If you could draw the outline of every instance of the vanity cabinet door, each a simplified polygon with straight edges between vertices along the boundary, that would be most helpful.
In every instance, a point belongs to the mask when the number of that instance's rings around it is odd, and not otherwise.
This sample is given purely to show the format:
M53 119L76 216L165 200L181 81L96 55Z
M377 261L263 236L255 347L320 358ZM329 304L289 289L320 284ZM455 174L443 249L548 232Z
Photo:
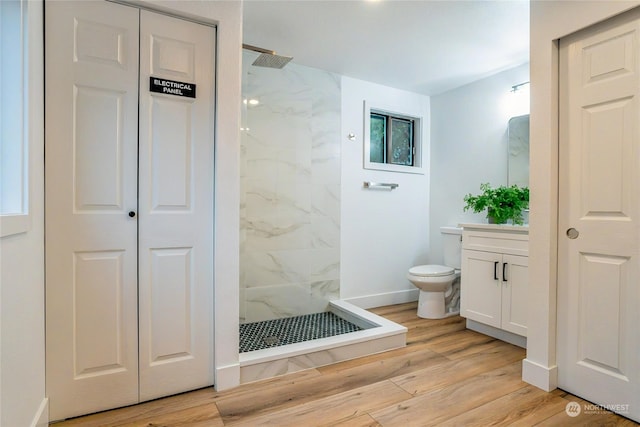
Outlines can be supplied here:
M461 316L495 327L501 328L501 320L502 266L503 254L471 250L463 250L462 256L461 281Z
M502 329L525 337L527 333L528 292L527 294L528 282L528 257L504 254L502 255L503 261L503 266L501 266L502 280Z

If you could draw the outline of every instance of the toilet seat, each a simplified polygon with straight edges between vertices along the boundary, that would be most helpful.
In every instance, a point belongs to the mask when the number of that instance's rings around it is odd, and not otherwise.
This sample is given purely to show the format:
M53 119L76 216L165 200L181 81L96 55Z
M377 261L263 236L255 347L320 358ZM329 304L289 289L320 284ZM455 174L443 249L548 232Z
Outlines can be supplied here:
M439 277L451 275L455 273L455 268L439 265L420 265L413 267L408 271L410 275L421 277Z

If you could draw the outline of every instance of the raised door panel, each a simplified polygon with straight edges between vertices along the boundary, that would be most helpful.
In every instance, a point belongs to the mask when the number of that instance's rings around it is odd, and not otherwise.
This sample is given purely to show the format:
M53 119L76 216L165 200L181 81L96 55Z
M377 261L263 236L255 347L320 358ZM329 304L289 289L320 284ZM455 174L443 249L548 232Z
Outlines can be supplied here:
M123 169L125 162L124 155L127 151L124 146L125 133L121 127L125 121L123 116L124 98L127 95L119 90L114 90L76 85L74 89L73 110L74 133L73 140L73 159L74 211L78 213L92 211L108 211L124 213L124 195L125 173ZM96 121L97 116L100 120Z
M73 354L75 378L79 378L126 370L124 362L126 348L121 338L127 336L122 309L124 303L123 298L123 261L124 251L102 251L100 252L76 252L74 258L73 291L73 317L74 321Z
M463 250L461 274L461 316L492 326L501 328L501 269L502 255L494 253L471 250Z
M155 365L163 363L172 359L192 357L193 353L191 346L192 317L193 303L191 296L193 285L192 248L171 248L169 249L152 249L151 266L151 292L153 296L149 322L152 326L148 337L150 350L150 364Z
M629 381L629 369L632 361L623 349L626 342L632 340L631 334L635 333L635 328L624 320L629 317L629 305L624 303L629 299L628 291L634 286L630 282L632 269L629 257L610 256L591 254L581 254L579 262L579 274L581 278L581 291L578 295L578 311L577 334L579 338L577 350L577 358L580 365L608 373L625 381Z
M178 98L174 99L168 98L154 97L151 102L150 114L151 118L151 132L149 160L150 177L148 190L151 196L149 209L153 213L176 211L188 212L192 207L191 201L195 178L194 174L193 141L191 134L191 124L193 112L192 101Z
M137 271L137 223L126 214L137 207L138 10L109 2L45 2L46 41L46 141L45 148L46 212L46 372L51 421L138 402Z
M519 256L503 254L502 303L502 315L501 328L507 331L523 336L527 336L528 296L528 257Z

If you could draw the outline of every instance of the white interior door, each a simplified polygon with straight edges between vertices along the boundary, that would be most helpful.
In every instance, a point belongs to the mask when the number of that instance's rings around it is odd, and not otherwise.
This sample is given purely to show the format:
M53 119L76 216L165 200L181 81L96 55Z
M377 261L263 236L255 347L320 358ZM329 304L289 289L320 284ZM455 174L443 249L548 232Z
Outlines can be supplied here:
M46 2L46 255L47 389L52 420L113 408L213 384L213 136L214 28L109 2ZM151 93L151 77L164 80L169 93Z
M139 284L140 312L140 398L144 400L213 384L213 128L213 77L214 28L142 10L141 15L140 99ZM195 98L150 92L150 77L191 84L195 87Z
M138 10L107 2L46 2L46 280L46 379L52 420L138 402L137 253L137 220L127 215L137 209L138 69Z
M640 231L639 213L640 191L640 110L638 100L640 84L640 14L637 10L561 40L560 77L560 150L558 301L558 381L561 388L601 405L624 405L611 407L633 419L640 420L640 288L639 259Z

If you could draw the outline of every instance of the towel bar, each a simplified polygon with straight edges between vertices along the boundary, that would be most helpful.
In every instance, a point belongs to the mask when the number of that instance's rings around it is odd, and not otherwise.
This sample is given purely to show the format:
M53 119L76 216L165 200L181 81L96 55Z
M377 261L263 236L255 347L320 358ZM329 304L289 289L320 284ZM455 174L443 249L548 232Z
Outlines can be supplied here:
M370 189L375 188L387 189L392 190L398 187L399 187L399 185L395 183L387 183L367 182L366 180L363 184L363 187L366 188Z

